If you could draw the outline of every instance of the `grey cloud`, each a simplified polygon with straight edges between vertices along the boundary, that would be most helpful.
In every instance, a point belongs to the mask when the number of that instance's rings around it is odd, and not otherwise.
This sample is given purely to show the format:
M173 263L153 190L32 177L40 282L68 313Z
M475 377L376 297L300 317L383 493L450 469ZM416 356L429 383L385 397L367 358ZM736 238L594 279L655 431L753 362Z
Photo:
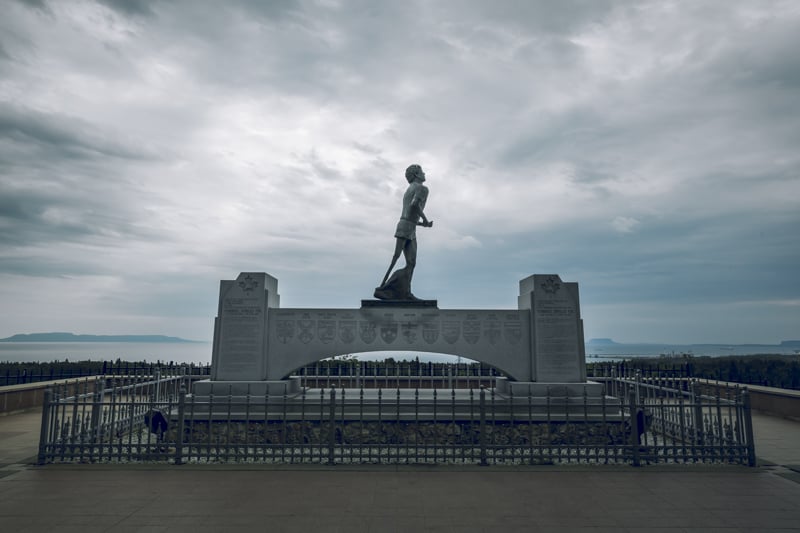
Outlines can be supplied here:
M609 125L597 110L588 106L579 106L559 113L538 113L534 115L522 116L515 122L508 124L505 135L491 145L495 150L492 159L494 165L503 168L517 168L537 161L568 160L572 161L586 153L587 143L608 144L610 139ZM616 136L621 131L613 131Z
M66 257L43 257L36 255L21 254L14 257L0 256L0 273L33 278L65 278L71 276L100 275L107 273L101 263L93 263Z
M48 9L47 2L49 1L45 0L15 0L18 2L30 8L39 10L44 11Z
M795 278L790 273L800 259L800 253L793 244L796 239L792 226L798 222L791 217L775 220L767 216L742 220L740 215L724 215L696 220L675 213L674 217L657 223L645 220L635 234L611 235L584 229L583 234L572 234L571 243L581 243L573 250L559 250L554 253L568 264L582 265L579 277L587 279L596 302L622 302L651 301L676 302L688 305L709 301L732 302L745 298L783 298L800 290L798 282L786 282Z
M364 143L356 142L352 142L352 146L361 151L367 154L372 155L378 155L381 153L381 149Z
M21 195L13 194L5 190L0 200L0 220L9 221L15 221L19 223L28 223L39 219L44 209L43 204L40 199L30 195ZM4 238L13 238L17 236L10 232ZM25 238L20 241L24 242Z
M128 240L145 240L157 241L164 238L158 232L148 229L136 220L141 216L136 205L130 205L131 199L116 195L111 186L102 192L84 182L82 188L70 187L67 183L47 182L37 177L31 184L4 185L0 205L0 243L21 248L49 245L56 243L85 242L114 247L122 245Z
M137 188L118 166L120 161L154 162L157 158L152 153L110 138L106 132L81 119L60 114L42 112L0 102L0 187L2 191L0 198L0 242L16 247L27 248L72 242L95 243L113 247L120 246L126 240L162 240L161 236L142 223L146 216L139 202L148 198L148 193Z
M513 53L513 59L531 68L538 69L554 68L563 69L576 66L583 57L583 49L564 36L532 36L526 43L516 48Z
M59 113L47 113L16 105L0 102L0 136L16 141L28 150L33 150L37 157L57 154L61 157L79 159L105 157L142 160L156 159L154 151L130 141L123 141L119 135L103 130L79 118Z
M8 61L13 59L6 49L2 41L0 39L0 61Z
M342 174L334 167L322 160L316 150L312 148L307 155L300 159L308 164L313 171L314 175L327 181L341 181L343 178Z
M134 312L164 304L165 314L199 316L179 303L181 291L206 290L213 312L216 283L244 270L266 270L279 277L284 301L341 306L342 293L368 296L390 257L405 167L416 160L429 170L431 217L437 221L433 232L421 234L416 294L438 298L442 306L514 306L518 279L535 272L554 272L581 283L583 305L637 306L658 320L663 306L691 311L700 301L722 306L743 299L798 299L797 189L798 159L796 16L779 3L746 6L700 1L691 3L578 1L438 2L107 2L98 25L79 17L99 12L51 5L46 30L39 13L17 8L4 27L0 55L8 101L0 106L0 271L53 277L85 271L104 278L129 268L137 290L121 285L108 307ZM446 244L470 237L482 247L453 250ZM341 267L335 287L328 283L331 264ZM167 287L181 277L178 291Z
M459 9L454 10L453 5L445 2L431 4L429 8L443 18L453 18L466 24L479 22L502 26L514 31L526 33L560 34L573 32L587 25L599 22L618 6L624 6L626 3L615 0L572 0L553 2L546 0L518 0L490 3L478 0L470 2L458 2Z
M161 0L94 0L98 3L104 5L113 10L127 16L150 16L154 15L153 6L158 4ZM48 4L52 3L52 0L15 0L18 2L31 8L44 12L49 12L50 8Z
M416 9L397 3L382 3L379 9L371 3L364 4L363 9L349 3L338 8L300 3L252 5L234 2L216 10L196 10L184 18L184 9L176 6L159 11L160 22L171 26L177 40L191 46L193 51L180 59L198 83L210 83L225 91L224 98L231 98L238 94L254 96L287 94L324 104L329 102L371 108L379 102L391 106L396 84L417 73L434 75L429 59L437 56L430 53L432 48L445 49L441 42L429 34L430 21L415 18Z
M160 0L96 0L100 3L124 15L133 16L142 16L149 17L155 15L154 6L160 3Z

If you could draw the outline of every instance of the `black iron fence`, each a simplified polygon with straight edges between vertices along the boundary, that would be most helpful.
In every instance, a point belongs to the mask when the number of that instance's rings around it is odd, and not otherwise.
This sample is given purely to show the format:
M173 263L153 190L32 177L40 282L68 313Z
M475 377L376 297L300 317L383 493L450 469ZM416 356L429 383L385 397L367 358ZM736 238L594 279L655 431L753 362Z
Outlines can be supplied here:
M646 377L640 374L596 376L595 380L604 384L604 394L590 397L585 388L580 395L558 386L540 396L504 394L484 387L438 389L410 388L303 388L300 393L195 396L186 392L189 380L185 375L167 376L156 373L117 380L90 380L49 389L43 410L39 462L99 462L348 464L353 463L424 464L619 464L710 463L755 465L755 455L747 390L735 389L713 396L702 394L694 381L682 378Z
M376 361L332 361L326 360L299 368L296 374L301 380L303 386L313 388L353 388L452 389L461 389L478 388L482 386L489 388L494 387L495 379L505 375L493 367L479 362L461 363L421 363L417 361L386 362Z
M0 386L16 385L68 379L75 379L95 376L112 375L120 376L143 375L153 375L157 372L173 374L182 373L198 376L210 376L211 365L143 363L101 361L87 362L82 363L53 363L22 365L18 364L0 371Z
M596 375L591 379L605 383L606 394L629 398L629 405L635 405L640 428L647 427L638 438L644 448L673 446L672 453L703 462L715 457L739 455L739 460L733 461L755 467L756 461L749 392L746 387L718 383L712 387L696 379L684 377L679 373L643 373L638 370L630 369L621 373L619 367L610 367L604 375Z

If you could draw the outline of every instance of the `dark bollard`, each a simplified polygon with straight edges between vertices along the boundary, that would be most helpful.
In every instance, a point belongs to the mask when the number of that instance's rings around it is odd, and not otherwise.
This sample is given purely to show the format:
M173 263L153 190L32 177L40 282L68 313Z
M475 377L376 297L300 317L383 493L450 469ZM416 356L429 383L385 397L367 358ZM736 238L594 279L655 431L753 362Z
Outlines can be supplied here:
M636 413L637 425L636 423L637 435L637 441L640 446L642 443L642 437L646 431L650 424L652 418L652 414L647 414L643 408L639 408Z
M152 409L147 413L145 415L144 420L151 432L157 434L160 441L163 437L163 434L168 430L168 422L161 411L157 409Z

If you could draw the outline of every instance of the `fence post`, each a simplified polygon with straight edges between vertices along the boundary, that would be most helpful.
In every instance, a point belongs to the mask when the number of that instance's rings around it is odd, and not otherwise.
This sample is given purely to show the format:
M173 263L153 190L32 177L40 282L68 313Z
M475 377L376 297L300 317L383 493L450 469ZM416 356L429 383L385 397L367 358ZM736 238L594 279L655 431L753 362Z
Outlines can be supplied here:
M183 452L184 435L185 415L185 405L187 390L185 382L181 382L179 391L178 412L178 421L176 431L175 464L180 466L183 462L182 458ZM211 424L211 420L209 420L209 430Z
M46 453L48 445L47 441L48 437L48 432L50 409L50 405L52 401L53 393L52 387L48 386L44 393L42 412L42 418L40 432L39 446L37 464L42 465L46 463Z
M102 442L102 429L103 397L105 386L104 380L99 378L95 380L95 390L93 396L93 400L91 416L91 423L93 438L93 442Z
M336 407L335 399L336 395L335 388L331 387L330 394L330 406L329 410L330 422L329 441L328 460L328 465L334 465L335 463L334 459L335 439L335 405Z
M693 406L694 432L696 444L702 446L704 443L704 422L702 412L702 396L699 390L699 385L697 381L693 380L690 385L691 395Z
M752 422L751 401L749 391L745 388L741 395L744 413L745 433L747 447L748 461L748 466L754 467L757 466L757 460L755 452L755 446Z
M636 396L636 402L637 406L643 403L641 400L641 395L642 373L642 369L636 369L634 373L635 386Z
M160 367L158 367L153 374L156 382L155 387L155 401L154 403L158 404L161 400L160 395L161 373Z
M630 422L631 432L630 439L633 455L633 466L637 467L641 466L639 442L639 419L637 411L638 407L636 399L636 391L632 389L629 393L630 415Z
M486 436L486 404L485 397L486 395L484 386L480 386L479 408L480 424L480 433L479 437L480 441L480 466L487 466Z

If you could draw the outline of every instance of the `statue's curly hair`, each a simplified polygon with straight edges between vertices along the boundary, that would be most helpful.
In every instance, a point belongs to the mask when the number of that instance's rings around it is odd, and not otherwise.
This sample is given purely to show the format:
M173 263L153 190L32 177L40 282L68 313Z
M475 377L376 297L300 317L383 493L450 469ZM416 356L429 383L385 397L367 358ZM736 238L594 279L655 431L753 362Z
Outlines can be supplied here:
M421 166L418 164L412 164L406 169L405 176L408 181L412 181L419 171L421 171Z

